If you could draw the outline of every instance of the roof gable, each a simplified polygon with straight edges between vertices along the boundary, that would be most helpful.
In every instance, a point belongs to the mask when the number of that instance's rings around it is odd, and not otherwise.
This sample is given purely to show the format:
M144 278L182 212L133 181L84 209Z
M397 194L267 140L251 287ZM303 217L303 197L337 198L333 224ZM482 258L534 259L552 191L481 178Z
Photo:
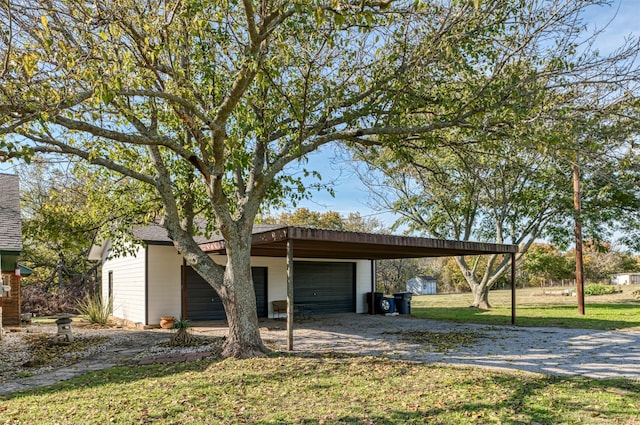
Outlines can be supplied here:
M23 251L20 209L19 179L17 175L4 174L0 173L0 251L17 252Z

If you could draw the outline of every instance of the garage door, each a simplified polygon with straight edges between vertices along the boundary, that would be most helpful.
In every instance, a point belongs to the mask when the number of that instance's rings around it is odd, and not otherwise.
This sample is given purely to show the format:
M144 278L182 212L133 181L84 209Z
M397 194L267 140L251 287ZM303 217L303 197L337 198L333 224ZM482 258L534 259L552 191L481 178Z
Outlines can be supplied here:
M332 313L355 312L355 263L304 262L294 262L294 304L304 304L309 310L309 314L321 314Z
M194 270L189 266L187 270L186 295L186 318L190 320L227 320L221 299L209 284ZM253 267L252 272L256 297L258 317L267 317L267 267Z

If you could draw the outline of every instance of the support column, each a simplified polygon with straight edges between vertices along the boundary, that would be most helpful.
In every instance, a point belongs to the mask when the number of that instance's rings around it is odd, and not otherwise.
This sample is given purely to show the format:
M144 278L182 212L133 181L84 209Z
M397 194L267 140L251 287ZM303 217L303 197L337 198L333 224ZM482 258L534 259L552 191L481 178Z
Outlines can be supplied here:
M289 239L287 241L287 255L286 259L287 275L287 351L293 351L293 324L294 302L293 270L293 241Z
M516 274L516 254L512 252L511 257L511 324L515 326L516 316L516 278L515 280Z
M370 299L366 301L368 301L370 309L372 315L375 315L375 292L377 283L376 280L376 260L370 260L371 262L371 290Z
M186 261L183 257L183 262L181 270L181 319L188 319L188 312L187 293L188 289L187 284L187 276L188 266Z

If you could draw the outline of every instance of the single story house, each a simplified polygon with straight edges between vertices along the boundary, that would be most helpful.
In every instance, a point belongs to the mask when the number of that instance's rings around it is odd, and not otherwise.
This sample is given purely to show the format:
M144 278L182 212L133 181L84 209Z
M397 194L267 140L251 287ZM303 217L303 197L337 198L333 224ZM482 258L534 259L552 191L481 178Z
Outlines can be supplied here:
M442 240L423 238L325 230L282 225L255 225L253 231L251 263L259 317L270 317L274 314L272 302L287 299L288 250L292 248L293 264L293 303L302 305L309 314L339 313L348 312L362 313L367 311L366 294L375 289L375 260L390 258L415 258L432 256L477 255L496 253L515 254L518 246ZM133 254L112 258L110 254L111 244L108 240L92 247L89 258L102 261L102 298L112 300L113 316L138 325L158 325L162 316L173 316L193 320L220 320L226 318L222 303L213 289L192 268L188 267L168 237L165 229L156 224L133 229L134 237L141 242L134 246ZM208 253L217 263L224 265L226 261L224 240L215 236L209 239L201 238L196 240L203 251Z
M2 288L0 286L0 325L20 325L20 310L21 300L20 277L18 257L23 249L20 207L19 176L0 173L0 271Z
M432 276L417 276L408 280L406 290L411 293L415 295L429 295L436 294L436 278Z
M611 278L611 285L629 285L640 284L640 273L618 273Z

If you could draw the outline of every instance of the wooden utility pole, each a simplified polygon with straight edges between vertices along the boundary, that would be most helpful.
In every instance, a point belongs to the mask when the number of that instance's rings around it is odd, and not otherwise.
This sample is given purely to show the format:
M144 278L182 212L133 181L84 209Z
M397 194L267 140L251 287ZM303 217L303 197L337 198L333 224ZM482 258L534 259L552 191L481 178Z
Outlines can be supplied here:
M578 310L580 315L585 315L584 294L584 279L583 252L581 217L581 204L580 181L580 171L578 161L578 154L576 154L576 162L573 167L573 182L574 204L574 211L575 215L574 222L575 244L576 268L576 289L578 301Z

